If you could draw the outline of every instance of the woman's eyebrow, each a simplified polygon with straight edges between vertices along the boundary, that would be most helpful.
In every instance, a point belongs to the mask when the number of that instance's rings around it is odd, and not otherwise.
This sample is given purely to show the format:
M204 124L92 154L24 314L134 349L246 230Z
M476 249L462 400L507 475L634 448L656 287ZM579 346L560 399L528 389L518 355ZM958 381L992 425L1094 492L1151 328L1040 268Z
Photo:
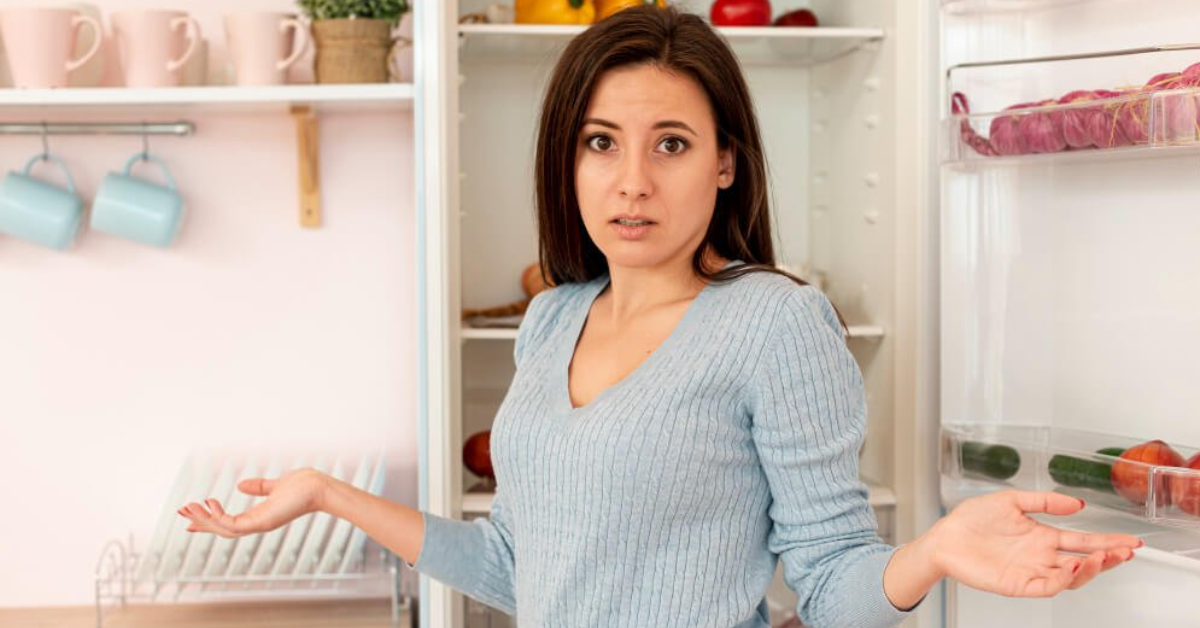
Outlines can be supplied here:
M698 137L698 133L684 122L676 120L664 120L656 123L652 126L652 129L674 128L685 130ZM584 124L593 124L610 128L616 130L622 129L618 124L601 118L588 118L583 121Z

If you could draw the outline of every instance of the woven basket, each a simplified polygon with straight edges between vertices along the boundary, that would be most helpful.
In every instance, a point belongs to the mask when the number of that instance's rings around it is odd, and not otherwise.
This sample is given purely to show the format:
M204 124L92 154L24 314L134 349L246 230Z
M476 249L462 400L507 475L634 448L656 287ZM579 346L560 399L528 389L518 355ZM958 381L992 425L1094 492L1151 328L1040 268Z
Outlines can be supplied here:
M312 30L316 47L315 78L318 83L328 84L337 83L383 83L388 81L388 56L391 45L390 25L386 20L372 19L333 19L312 21Z

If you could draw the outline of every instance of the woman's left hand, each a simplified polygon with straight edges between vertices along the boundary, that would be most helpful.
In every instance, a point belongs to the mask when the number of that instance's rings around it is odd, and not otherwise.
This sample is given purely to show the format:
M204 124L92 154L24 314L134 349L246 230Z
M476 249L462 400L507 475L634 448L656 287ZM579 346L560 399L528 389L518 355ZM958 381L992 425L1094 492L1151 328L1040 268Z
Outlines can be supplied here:
M1082 586L1099 574L1132 558L1134 549L1144 544L1138 537L1124 534L1095 534L1063 530L1034 520L1026 513L1045 513L1053 515L1069 515L1080 511L1086 505L1081 500L1058 493L1006 490L966 500L931 528L933 562L943 574L973 588L1013 597L1045 597Z
M884 586L887 597L898 609L912 609L940 579L950 577L972 588L1012 597L1046 597L1083 586L1095 576L1132 558L1134 549L1144 544L1137 537L1123 534L1096 534L1068 531L1034 521L1028 514L1071 515L1085 507L1081 500L1058 493L1005 490L966 500L924 534L897 550L885 569Z

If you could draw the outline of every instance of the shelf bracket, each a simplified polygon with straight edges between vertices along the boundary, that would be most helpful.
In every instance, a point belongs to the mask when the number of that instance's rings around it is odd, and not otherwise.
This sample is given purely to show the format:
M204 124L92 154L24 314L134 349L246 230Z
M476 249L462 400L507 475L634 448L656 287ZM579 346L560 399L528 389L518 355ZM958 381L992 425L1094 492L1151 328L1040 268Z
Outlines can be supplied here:
M319 154L318 135L319 127L317 117L311 106L292 105L290 111L296 125L298 165L299 174L300 226L307 228L316 228L321 226L321 216L319 170Z

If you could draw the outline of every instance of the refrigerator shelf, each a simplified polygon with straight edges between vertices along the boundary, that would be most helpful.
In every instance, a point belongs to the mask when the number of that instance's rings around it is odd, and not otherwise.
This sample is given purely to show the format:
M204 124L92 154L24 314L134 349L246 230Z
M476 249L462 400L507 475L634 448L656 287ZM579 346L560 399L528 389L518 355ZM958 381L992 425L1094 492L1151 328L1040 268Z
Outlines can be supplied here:
M1042 11L1083 4L1094 4L1098 2L1110 2L1115 0L942 0L941 6L944 12L952 15Z
M791 27L718 27L717 31L726 38L741 61L763 64L814 65L831 61L884 40L885 30L876 28L820 27L805 28ZM461 53L464 59L492 62L498 59L543 62L558 54L570 39L586 29L584 25L470 24L460 24L458 30Z
M1187 549L1200 551L1200 471L1191 469L1118 459L1114 454L1145 442L1141 439L1093 432L1039 426L988 424L947 424L941 429L940 470L943 480L943 498L948 503L956 503L967 497L1003 488L1055 491L1085 500L1089 509L1097 509L1158 528L1164 527L1185 529L1196 535L1196 544ZM1185 460L1197 454L1195 448L1172 446Z
M1146 92L1131 92L1100 99L1034 106L995 112L953 115L944 122L944 164L963 164L971 162L1043 163L1048 159L1089 159L1098 156L1132 159L1146 157L1164 149L1174 149L1163 155L1200 152L1200 87Z
M462 498L462 515L489 515L495 494L489 491L464 491ZM868 503L875 508L894 508L896 504L896 498L894 493L890 488L878 485L868 484Z

